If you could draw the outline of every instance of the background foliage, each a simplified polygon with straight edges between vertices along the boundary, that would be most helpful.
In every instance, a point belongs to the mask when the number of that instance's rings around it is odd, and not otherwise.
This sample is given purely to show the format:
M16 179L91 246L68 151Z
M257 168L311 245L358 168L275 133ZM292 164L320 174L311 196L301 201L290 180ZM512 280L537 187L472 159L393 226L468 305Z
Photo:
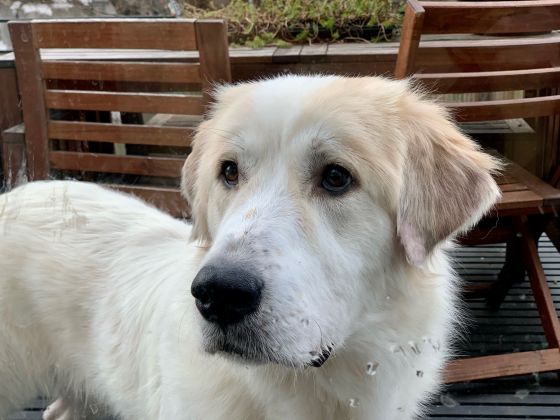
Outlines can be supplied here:
M258 1L234 0L224 5L223 1L217 4L211 1L203 5L183 0L180 4L183 16L201 18L222 18L228 21L230 41L232 45L240 45L258 48L269 45L284 46L295 43L351 41L364 42L377 42L391 39L401 19L403 1L390 0L289 0L281 2L276 0L262 0Z

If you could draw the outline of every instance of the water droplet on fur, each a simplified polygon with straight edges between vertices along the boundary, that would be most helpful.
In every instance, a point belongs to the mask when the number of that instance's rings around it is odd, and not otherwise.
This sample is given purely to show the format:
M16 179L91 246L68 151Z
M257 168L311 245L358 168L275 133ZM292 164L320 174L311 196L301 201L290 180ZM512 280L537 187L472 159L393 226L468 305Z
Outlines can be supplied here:
M420 349L417 343L413 341L409 341L408 344L413 352L413 353L417 354L417 355L421 353Z
M431 344L434 351L436 351L436 352L440 350L440 345L439 341L435 342L435 343L431 341L431 338L429 341Z
M530 393L528 389L520 389L516 391L514 396L519 399L522 400L526 398L529 394Z
M424 372L421 370L417 370L416 372L416 376L420 378L422 378L424 376Z
M368 362L366 366L366 374L370 376L374 376L377 372L377 368L379 367L379 363L375 362Z
M445 406L445 407L452 408L456 407L458 405L457 401L453 399L450 395L446 394L441 394L440 396L440 400L441 404Z
M348 401L348 405L353 408L358 407L360 404L359 399L355 398L350 398Z
M394 345L393 344L390 348L390 351L395 354L403 351L403 350L402 346Z

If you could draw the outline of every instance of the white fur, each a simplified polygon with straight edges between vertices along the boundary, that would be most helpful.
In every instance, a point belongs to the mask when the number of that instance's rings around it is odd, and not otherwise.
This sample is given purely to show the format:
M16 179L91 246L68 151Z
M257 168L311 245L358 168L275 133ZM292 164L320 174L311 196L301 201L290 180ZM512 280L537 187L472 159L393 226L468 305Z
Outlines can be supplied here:
M59 419L81 404L89 415L108 411L125 420L150 419L322 419L405 419L415 417L440 383L455 318L455 279L441 243L410 264L397 236L397 215L408 148L394 95L409 95L404 84L384 81L374 88L390 111L371 110L347 119L347 132L326 108L321 114L308 100L344 78L290 77L222 90L211 120L200 131L194 146L202 151L185 168L185 193L192 200L196 231L133 198L86 183L54 181L28 184L0 197L0 386L0 419L40 393L63 397L53 409ZM263 353L248 360L224 354L215 346L212 328L197 312L189 287L200 266L207 264L241 264L262 274L266 288L255 322L246 325L246 342L259 342ZM314 170L306 171L316 152L349 166L359 182L350 194L332 199L316 186ZM225 189L216 171L222 158L239 161L241 175L239 188ZM474 222L497 198L496 186L488 184L488 191L459 227ZM344 138L350 136L371 136L365 144L375 157L361 156ZM333 356L320 368L306 367L314 354L332 345ZM381 79L367 79L365 86Z

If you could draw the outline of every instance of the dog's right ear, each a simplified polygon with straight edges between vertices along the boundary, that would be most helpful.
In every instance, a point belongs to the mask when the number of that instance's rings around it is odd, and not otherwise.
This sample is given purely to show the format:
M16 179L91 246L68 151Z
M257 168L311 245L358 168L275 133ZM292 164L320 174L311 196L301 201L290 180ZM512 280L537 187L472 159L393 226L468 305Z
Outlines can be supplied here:
M193 223L192 239L204 242L209 241L209 232L207 220L207 207L208 199L206 191L199 191L199 181L200 163L203 152L203 146L204 142L202 138L205 126L210 122L206 121L200 124L191 146L191 152L188 156L183 166L181 176L181 193L186 200L189 206Z

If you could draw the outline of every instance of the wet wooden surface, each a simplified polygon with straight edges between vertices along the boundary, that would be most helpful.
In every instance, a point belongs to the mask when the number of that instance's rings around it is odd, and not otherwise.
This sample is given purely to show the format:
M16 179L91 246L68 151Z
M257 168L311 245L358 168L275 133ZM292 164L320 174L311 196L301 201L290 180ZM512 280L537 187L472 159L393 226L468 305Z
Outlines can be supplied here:
M560 379L553 373L530 375L458 384L447 386L439 397L434 401L429 418L440 419L560 419ZM547 345L529 283L526 278L524 282L514 286L499 310L488 309L483 299L472 299L467 302L469 316L472 324L459 347L464 355L475 356L546 349ZM472 283L484 283L495 279L505 256L505 245L488 245L476 247L466 247L458 249L453 253L457 258L457 270L464 279ZM543 236L539 245L539 252L557 310L560 310L560 255L547 238Z

